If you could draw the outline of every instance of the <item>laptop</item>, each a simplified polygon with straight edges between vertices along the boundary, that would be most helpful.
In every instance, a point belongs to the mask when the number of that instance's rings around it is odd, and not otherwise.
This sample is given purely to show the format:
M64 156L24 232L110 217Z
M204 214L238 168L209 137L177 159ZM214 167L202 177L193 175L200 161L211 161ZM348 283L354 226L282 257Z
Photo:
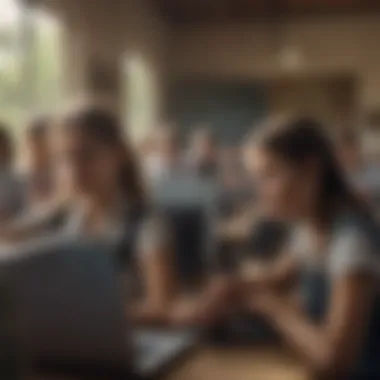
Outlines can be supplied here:
M4 284L12 299L13 314L17 321L18 345L25 356L34 363L43 363L43 367L59 368L63 372L90 371L101 372L134 373L148 377L153 375L169 365L195 345L197 335L191 330L176 330L172 331L143 329L135 329L128 323L116 273L111 257L113 251L106 244L72 241L63 236L56 236L15 249L9 255L9 250L0 251L0 281Z

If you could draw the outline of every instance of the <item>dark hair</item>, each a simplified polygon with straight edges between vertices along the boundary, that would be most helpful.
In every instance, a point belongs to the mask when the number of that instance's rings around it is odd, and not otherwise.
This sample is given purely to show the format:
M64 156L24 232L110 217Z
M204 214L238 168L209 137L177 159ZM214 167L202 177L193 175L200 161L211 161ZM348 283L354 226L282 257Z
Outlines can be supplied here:
M14 156L14 148L13 139L12 139L8 129L5 124L1 123L0 124L0 147L2 158L4 158L8 166L12 163Z
M317 160L321 168L320 191L318 202L318 209L321 213L320 216L323 221L329 220L338 209L347 207L351 208L364 207L364 204L356 197L355 193L346 180L342 169L336 158L332 142L324 131L322 124L311 118L296 118L292 119L280 119L265 126L254 136L254 143L272 152L283 159L292 166L296 166L313 159Z
M135 155L129 142L124 138L121 124L117 116L112 112L105 108L98 106L91 105L85 106L65 114L59 124L64 130L78 130L99 142L121 151L124 157L119 179L122 190L124 194L134 205L141 206L145 205L145 195Z

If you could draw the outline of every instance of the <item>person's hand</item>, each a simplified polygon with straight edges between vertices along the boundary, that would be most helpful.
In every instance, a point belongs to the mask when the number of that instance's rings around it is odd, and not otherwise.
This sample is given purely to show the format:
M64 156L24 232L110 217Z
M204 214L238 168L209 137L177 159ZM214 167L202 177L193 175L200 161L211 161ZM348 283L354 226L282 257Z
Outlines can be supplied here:
M238 290L238 283L237 279L233 276L225 275L216 275L215 277L210 279L209 283L206 286L205 293L207 298L213 298L211 297L221 298L225 298L226 300L230 297L236 294Z
M142 302L126 308L126 313L128 318L132 317L132 318L137 324L162 325L166 325L168 318L167 314L167 310L162 307L155 306L147 302Z
M218 318L223 314L230 311L233 307L231 302L238 293L235 280L232 276L218 275L208 281L204 290L199 294L189 298L185 297L176 301L173 306L170 313L171 319L171 323L177 325L192 325L209 326Z
M286 310L289 306L290 302L287 298L273 291L266 291L258 292L246 300L246 304L250 312L257 313L262 315L266 317L271 317Z
M258 290L266 289L268 286L268 264L261 262L257 260L245 260L240 267L240 283L242 288L249 292L253 290L257 291Z
M180 326L192 325L200 323L197 314L197 310L198 304L196 298L187 297L183 297L175 301L172 306L170 310L169 317L169 324L175 326L179 325Z

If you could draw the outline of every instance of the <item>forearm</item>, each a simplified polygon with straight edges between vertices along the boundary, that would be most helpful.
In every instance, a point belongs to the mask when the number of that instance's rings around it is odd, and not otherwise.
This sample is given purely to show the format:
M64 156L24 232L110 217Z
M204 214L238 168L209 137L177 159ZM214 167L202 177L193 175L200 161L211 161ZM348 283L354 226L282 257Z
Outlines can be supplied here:
M48 231L50 226L55 224L55 219L60 216L55 208L51 211L45 207L37 210L28 212L24 215L15 218L9 222L0 224L0 242L5 243L11 243L11 244L25 241L34 237L38 236L46 231Z
M164 250L150 250L142 253L139 257L140 260L139 265L140 273L144 287L145 299L145 304L149 304L156 309L167 309L178 296L179 284L173 265L173 261L168 251Z
M268 263L270 264L254 264L250 269L249 267L244 269L242 277L242 281L248 292L253 290L279 289L283 289L291 284L294 279L295 275L295 271L291 269L286 268L286 269L279 268L274 264Z
M304 357L307 363L315 372L326 374L332 370L333 366L333 361L331 347L326 337L325 329L323 325L317 325L312 323L303 315L301 311L291 305L283 306L281 311L272 314L270 318L275 327L289 344L301 355Z
M255 206L249 205L242 210L236 212L234 216L222 222L219 227L219 237L225 241L232 242L238 242L245 241L253 228L259 217L259 213Z
M373 283L364 273L357 275L347 275L335 280L330 302L330 306L322 323L318 324L307 317L299 307L295 307L288 299L280 295L272 293L257 295L251 302L251 310L260 312L267 317L288 342L304 357L307 364L323 379L332 378L346 378L341 374L347 374L355 364L366 335L373 293L371 291Z
M131 319L135 325L167 325L168 321L167 309L155 307L144 300L134 304L127 308L127 317Z
M247 225L243 225L234 221L226 221L228 222L221 223L218 229L218 234L220 239L224 242L239 243L245 240L248 236L249 232L249 228Z
M230 279L218 278L211 281L201 293L189 298L184 297L173 303L173 307L171 309L171 323L174 324L209 326L230 313L235 309L233 301L237 297L234 297L235 293L235 283Z

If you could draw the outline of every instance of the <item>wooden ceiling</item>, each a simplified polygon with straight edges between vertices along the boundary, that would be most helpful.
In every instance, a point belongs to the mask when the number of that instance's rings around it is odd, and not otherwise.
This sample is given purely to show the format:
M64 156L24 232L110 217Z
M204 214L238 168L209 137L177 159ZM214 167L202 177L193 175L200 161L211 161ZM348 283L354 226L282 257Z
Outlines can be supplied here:
M223 22L228 21L248 21L253 19L262 18L288 16L340 13L375 12L380 12L380 0L152 0L156 4L167 21L173 23Z

